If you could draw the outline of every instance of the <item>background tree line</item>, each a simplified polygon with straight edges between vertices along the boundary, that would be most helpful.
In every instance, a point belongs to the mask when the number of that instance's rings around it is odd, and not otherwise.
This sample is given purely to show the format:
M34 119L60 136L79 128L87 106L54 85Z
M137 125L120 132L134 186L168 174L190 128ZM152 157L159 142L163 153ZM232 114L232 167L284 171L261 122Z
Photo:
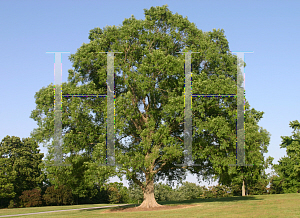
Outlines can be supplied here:
M6 207L24 207L50 205L84 204L93 203L141 203L143 200L143 193L141 188L137 185L133 183L128 188L117 182L113 183L107 183L102 186L96 185L91 189L82 190L79 198L78 191L73 189L68 184L62 184L58 186L52 185L47 178L42 159L44 155L40 153L36 142L30 138L26 138L21 141L18 137L12 136L13 137L6 136L1 142L0 152L1 156L0 161L0 198L1 208ZM277 194L290 193L299 193L300 189L300 179L298 167L299 161L299 133L300 125L298 121L292 121L289 126L294 130L291 137L284 136L282 142L281 147L286 147L288 156L280 159L279 164L273 164L274 175L265 178L261 178L254 184L247 185L247 191L249 195ZM231 186L219 185L207 188L204 186L199 186L194 183L184 182L181 186L174 189L167 184L157 183L155 186L154 192L156 201L177 201L204 198L213 198L235 196L242 196L242 184L236 184ZM270 188L267 187L270 181Z

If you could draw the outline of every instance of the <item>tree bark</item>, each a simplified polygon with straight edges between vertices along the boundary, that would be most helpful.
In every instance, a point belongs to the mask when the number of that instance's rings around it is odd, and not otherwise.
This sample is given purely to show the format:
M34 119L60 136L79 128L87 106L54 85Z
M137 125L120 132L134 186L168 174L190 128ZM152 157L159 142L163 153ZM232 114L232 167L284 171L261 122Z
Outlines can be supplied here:
M245 179L245 195L248 196L248 192L247 181Z
M244 179L243 179L242 192L242 196L245 196L245 186Z
M142 203L138 208L151 208L160 207L163 205L158 204L156 201L154 194L154 183L153 179L148 179L149 177L146 180L146 184L144 189L143 190L144 195L144 199Z

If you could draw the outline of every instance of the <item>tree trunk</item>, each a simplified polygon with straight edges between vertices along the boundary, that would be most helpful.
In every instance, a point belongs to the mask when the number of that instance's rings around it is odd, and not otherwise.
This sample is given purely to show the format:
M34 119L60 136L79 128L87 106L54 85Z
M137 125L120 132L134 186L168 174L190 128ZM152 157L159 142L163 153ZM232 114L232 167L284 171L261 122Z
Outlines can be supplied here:
M248 192L247 181L245 181L245 192L246 196L248 196Z
M242 196L245 196L245 186L244 179L243 179L242 192Z
M146 179L146 185L143 191L144 195L144 199L142 203L138 208L151 208L160 207L163 205L158 204L154 196L154 183L153 179L149 180Z

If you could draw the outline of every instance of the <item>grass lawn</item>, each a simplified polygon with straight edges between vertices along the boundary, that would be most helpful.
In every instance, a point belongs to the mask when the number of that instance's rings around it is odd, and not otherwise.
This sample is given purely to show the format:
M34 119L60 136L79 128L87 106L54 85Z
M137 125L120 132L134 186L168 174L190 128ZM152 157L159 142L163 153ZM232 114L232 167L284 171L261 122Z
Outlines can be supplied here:
M74 209L85 208L97 207L106 206L112 206L112 204L85 204L81 205L74 205L56 206L51 206L37 207L19 208L4 209L0 209L0 216L7 215L19 214L32 213L49 211L62 210ZM28 218L31 216L26 216L26 218ZM60 212L58 212L54 214L58 214ZM44 215L46 215L45 213Z
M300 217L300 193L291 194L265 195L259 195L240 197L233 197L214 199L201 199L177 202L158 202L165 207L158 209L146 209L142 211L135 209L134 205L130 206L115 208L95 209L85 210L69 211L23 216L14 216L17 217L31 218L52 217L60 218L75 217L81 218L86 217L104 217L115 218L120 217L124 218L159 217L183 217L187 218L194 217L248 217L260 217L264 218L271 217ZM92 205L57 206L46 207L28 208L2 209L0 211L0 215L31 213L36 212L69 209L105 206L102 204L94 204Z

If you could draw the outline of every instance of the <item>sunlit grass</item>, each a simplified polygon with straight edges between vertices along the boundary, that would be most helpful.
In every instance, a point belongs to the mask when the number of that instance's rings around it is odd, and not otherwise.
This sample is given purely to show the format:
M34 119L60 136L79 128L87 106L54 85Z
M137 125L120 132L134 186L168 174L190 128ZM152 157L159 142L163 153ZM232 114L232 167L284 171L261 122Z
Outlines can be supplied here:
M145 217L219 217L279 217L300 217L300 194L294 194L261 195L259 195L240 197L231 197L215 199L201 199L176 202L178 201L158 202L163 205L182 205L193 206L193 207L155 211L124 212L102 213L110 209L99 209L83 210L48 213L26 216L26 218L33 217L33 218L44 217L55 217L59 218L68 217L77 217L81 218L86 217L104 217L115 218L120 217L124 218ZM4 209L0 210L0 215L13 214L28 213L44 211L49 211L65 209L81 208L102 206L99 204L94 204L92 205L57 206L48 207L28 208Z

